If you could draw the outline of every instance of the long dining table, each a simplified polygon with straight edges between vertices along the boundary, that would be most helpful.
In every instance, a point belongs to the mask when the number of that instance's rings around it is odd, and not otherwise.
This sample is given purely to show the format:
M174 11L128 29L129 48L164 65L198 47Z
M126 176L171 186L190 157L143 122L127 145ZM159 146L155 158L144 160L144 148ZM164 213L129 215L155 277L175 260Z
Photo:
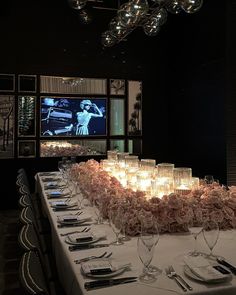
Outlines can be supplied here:
M123 284L86 291L84 284L93 280L81 273L81 264L76 264L74 260L93 255L99 255L105 251L112 252L111 260L122 264L131 263L131 268L114 278L131 277L138 277L142 273L143 265L138 255L137 246L137 237L133 237L119 246L110 244L115 240L115 235L108 223L105 220L103 224L96 224L96 215L93 206L89 205L82 208L83 214L91 215L91 220L78 226L59 226L57 219L64 215L73 214L78 212L76 208L68 208L66 211L62 210L56 210L51 207L51 202L60 199L54 198L48 198L48 193L49 189L45 186L47 178L51 180L60 178L59 172L54 172L45 177L45 174L40 172L35 175L36 187L37 192L40 196L44 212L48 217L51 227L51 235L56 264L60 281L67 295L93 294L111 295L130 294L141 295L146 294L150 295L195 294L208 295L213 294L232 295L236 295L236 275L232 274L232 278L224 282L211 284L189 278L184 271L184 257L194 246L194 240L192 235L184 233L168 234L161 234L158 242L155 248L155 252L151 264L162 270L155 281L151 283L144 283L139 280L128 284ZM85 226L90 227L90 232L95 233L102 233L107 239L103 241L108 247L70 251L69 246L65 241L66 236L61 235L73 231L83 229ZM214 249L214 254L223 257L232 264L236 266L236 257L235 253L236 245L236 231L231 230L220 231L219 238ZM187 283L194 289L184 292L175 281L167 276L165 270L171 264L177 273L182 276ZM206 244L202 234L200 234L197 241L198 245L198 250L204 253L208 253L209 249ZM78 202L78 194L72 194L70 202Z

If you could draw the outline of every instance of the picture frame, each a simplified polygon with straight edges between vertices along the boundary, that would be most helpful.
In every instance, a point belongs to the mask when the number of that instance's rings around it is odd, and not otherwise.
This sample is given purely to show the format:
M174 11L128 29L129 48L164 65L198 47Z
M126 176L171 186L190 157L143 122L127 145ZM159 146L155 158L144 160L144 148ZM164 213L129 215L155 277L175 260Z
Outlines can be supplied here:
M0 95L0 159L13 158L14 158L14 136L15 124L14 120L15 112L15 96L9 95Z
M40 143L40 157L53 157L74 156L98 156L105 155L107 150L107 143L106 139L56 139L54 140L41 140Z
M18 158L35 158L36 156L36 140L18 140Z
M142 81L135 81L129 80L128 83L128 120L127 124L128 128L128 135L131 136L138 136L142 135Z
M54 96L44 96L40 98L40 136L49 138L58 137L73 137L80 138L84 137L105 136L107 135L107 97L78 97L64 96L60 97ZM89 116L88 113L94 114ZM89 104L89 110L87 107Z
M25 96L18 96L17 102L18 106L18 124L17 129L18 137L29 137L36 136L36 96L31 96L27 95Z
M125 95L125 80L123 79L110 79L110 95Z
M85 95L107 95L107 79L97 78L72 77L46 76L40 75L40 93L42 94L46 93L57 94L64 94L68 95L72 94Z
M14 92L15 90L15 75L13 74L0 74L0 92Z
M22 74L18 75L18 91L21 92L30 93L35 93L37 88L37 76L35 75L29 75Z

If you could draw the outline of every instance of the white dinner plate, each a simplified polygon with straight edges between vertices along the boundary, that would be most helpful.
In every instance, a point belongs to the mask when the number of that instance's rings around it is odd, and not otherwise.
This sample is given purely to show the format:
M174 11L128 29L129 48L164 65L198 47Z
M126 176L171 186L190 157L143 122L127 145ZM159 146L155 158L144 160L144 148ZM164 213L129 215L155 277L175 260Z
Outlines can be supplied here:
M197 281L209 284L213 284L220 283L224 282L232 278L232 275L230 274L224 276L223 278L211 280L205 280L198 276L193 272L191 270L186 264L184 267L184 272L186 275L187 276L192 279Z

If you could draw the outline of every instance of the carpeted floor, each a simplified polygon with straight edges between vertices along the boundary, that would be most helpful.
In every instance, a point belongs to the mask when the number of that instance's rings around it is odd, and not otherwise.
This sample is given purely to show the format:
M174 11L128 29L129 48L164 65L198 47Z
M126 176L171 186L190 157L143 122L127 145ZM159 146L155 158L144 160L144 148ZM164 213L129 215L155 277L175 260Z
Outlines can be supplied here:
M19 294L20 288L18 277L18 269L20 260L22 253L21 249L18 244L18 234L21 227L19 220L19 210L15 209L16 210L8 210L0 211L0 272L0 295L8 295Z

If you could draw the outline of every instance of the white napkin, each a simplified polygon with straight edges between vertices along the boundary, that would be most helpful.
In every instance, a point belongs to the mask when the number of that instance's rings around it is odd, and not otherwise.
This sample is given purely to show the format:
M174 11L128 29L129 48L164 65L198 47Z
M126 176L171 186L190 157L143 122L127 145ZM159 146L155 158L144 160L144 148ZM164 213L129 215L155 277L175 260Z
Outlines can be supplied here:
M60 191L52 191L47 193L48 198L56 198L61 197L68 196L68 193L64 193Z
M58 219L59 222L70 222L75 221L79 222L86 221L91 219L91 215L85 214L80 215L76 215L70 214L71 215L67 215L59 216Z
M84 239L89 238L87 239L91 238L91 241L95 240L106 239L106 235L105 235L102 233L96 233L96 235L95 235L92 233L86 232L82 232L84 233L77 233L69 235L68 234L68 238L71 242L75 243L84 242L82 241L83 237Z
M218 271L212 267L208 260L201 256L195 256L197 257L191 256L185 256L184 259L185 264L191 269L191 271L201 279L204 281L215 281L224 279L227 276L223 274L222 274Z
M65 200L66 201L60 200L62 201L56 201L50 202L51 206L57 207L64 206L72 205L72 204Z
M92 260L90 261L81 263L81 269L84 274L92 274L94 270L95 271L101 271L101 275L103 270L109 272L110 272L114 271L112 266L109 260Z

